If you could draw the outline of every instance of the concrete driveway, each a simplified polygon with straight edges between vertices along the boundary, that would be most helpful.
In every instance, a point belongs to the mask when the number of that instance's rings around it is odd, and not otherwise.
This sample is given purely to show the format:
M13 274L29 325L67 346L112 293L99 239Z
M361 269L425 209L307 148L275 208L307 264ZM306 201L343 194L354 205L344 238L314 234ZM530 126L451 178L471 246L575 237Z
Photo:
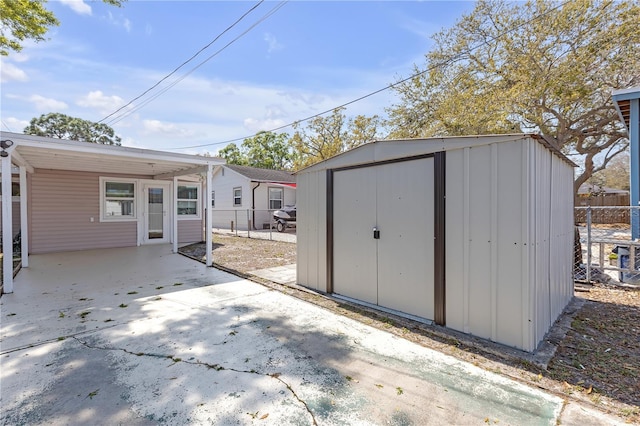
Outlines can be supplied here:
M572 404L563 409L563 400L307 303L169 252L167 245L126 249L32 256L31 266L16 277L14 293L1 298L1 423L15 425L114 425L191 424L358 425L381 424L401 425L484 424L514 425L599 424L616 422Z

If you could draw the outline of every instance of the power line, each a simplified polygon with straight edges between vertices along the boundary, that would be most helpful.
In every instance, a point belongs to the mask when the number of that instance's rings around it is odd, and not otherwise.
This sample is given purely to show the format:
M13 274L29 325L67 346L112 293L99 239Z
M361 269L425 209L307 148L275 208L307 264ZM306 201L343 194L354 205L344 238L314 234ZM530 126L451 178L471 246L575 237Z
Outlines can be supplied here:
M193 55L152 86L112 113L101 119L96 123L101 123L124 109L148 93L174 74L180 69L186 65L194 59L201 53L208 48L221 37L235 26L260 5L265 0L260 0L232 24L219 34L210 42L199 50Z
M446 65L457 60L481 47L499 39L559 9L571 2L573 0L568 0L563 3L561 3L545 12L528 20L489 39L478 43L468 49L432 65L423 70L412 75L406 78L364 95L350 101L316 114L310 116L266 131L267 132L273 132L287 128L299 123L307 121L327 114L337 109L345 107L400 85L414 78L418 77L435 69ZM261 131L250 135L218 142L181 147L171 148L166 148L169 150L189 149L207 147L241 141L245 139L253 137L265 131Z
M142 108L160 96L183 80L200 67L213 58L225 50L230 46L249 32L258 25L263 22L274 14L287 3L288 0L282 1L261 18L248 28L224 46L201 62L189 71L165 87L148 99L133 109L124 112L120 115L110 120L108 124L111 125L120 121L127 116Z
M13 131L7 123L3 120L1 120L2 124L9 130L7 131L13 132Z

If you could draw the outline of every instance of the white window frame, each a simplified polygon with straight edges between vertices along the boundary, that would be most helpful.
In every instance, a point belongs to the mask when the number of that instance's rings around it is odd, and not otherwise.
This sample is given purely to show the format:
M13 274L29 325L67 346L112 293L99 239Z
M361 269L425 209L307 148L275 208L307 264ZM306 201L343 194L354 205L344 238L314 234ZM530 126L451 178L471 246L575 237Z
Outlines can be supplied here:
M233 206L236 207L242 207L242 187L234 187L232 191ZM236 190L239 190L240 192L240 197L239 195L240 202L238 203L236 203Z
M195 182L183 182L185 181L176 183L178 187L175 193L179 194L179 187L197 187L197 199L182 199L178 197L176 200L175 214L176 214L178 220L202 219L201 213L202 199L202 187L201 183ZM178 213L178 206L181 201L187 201L189 202L196 201L196 214L182 214L182 215Z
M283 208L284 206L284 188L280 187L275 187L271 186L273 187L268 187L267 194L268 192L268 206L269 210L279 210ZM271 191L273 190L277 190L280 192L281 196L279 199L271 198ZM278 208L272 208L271 206L271 202L274 201L280 201L280 207Z
M212 190L211 193L211 199L212 203L211 207L214 208L215 208L215 190Z
M100 189L99 187L100 211L100 222L126 222L137 221L139 208L138 179L116 178L101 176L99 179ZM105 205L107 200L105 188L107 182L116 182L133 184L133 196L132 200L133 216L106 216ZM122 200L122 197L117 199Z

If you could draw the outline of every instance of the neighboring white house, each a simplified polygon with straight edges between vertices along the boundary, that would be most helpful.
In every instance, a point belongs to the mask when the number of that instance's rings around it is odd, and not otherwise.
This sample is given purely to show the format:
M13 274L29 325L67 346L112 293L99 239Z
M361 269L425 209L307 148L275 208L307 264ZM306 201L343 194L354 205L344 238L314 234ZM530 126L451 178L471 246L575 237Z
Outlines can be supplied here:
M233 228L245 230L251 225L251 229L261 229L268 228L274 211L282 208L286 205L296 205L296 178L291 172L227 164L216 168L213 174L212 187L213 226L219 228L230 228L233 221Z

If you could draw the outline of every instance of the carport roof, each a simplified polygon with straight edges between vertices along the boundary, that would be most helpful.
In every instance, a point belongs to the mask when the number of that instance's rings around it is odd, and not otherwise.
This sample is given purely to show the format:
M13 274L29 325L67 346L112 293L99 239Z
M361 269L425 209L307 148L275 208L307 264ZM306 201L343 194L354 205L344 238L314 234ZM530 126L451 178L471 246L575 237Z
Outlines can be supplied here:
M157 178L169 178L175 176L182 176L204 172L208 165L219 165L224 164L225 160L215 157L208 157L128 147L104 145L8 132L0 132L0 140L10 140L15 144L12 153L12 162L17 165L25 166L29 169L48 169L97 172L101 173L142 175Z

